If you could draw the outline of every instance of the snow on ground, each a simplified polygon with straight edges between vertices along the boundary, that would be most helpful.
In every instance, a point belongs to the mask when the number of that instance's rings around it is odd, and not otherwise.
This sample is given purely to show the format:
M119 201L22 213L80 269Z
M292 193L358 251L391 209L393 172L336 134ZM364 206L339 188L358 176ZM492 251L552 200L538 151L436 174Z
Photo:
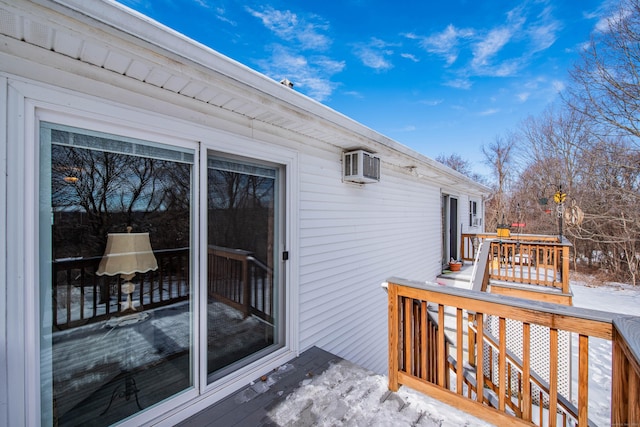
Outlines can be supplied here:
M405 387L392 396L388 392L388 380L386 376L376 374L342 360L317 377L307 380L281 404L275 407L269 415L274 422L281 426L391 426L485 426L490 425L455 408ZM610 425L611 363L611 343L605 340L591 338L589 348L589 378L589 418L600 426ZM574 306L629 315L640 315L640 289L621 284L594 287L581 280L572 283ZM572 336L573 400L577 404L576 390L577 354L577 336Z
M610 341L596 338L590 338L589 343L589 418L600 426L610 425L611 374L612 353ZM640 290L629 285L617 284L596 287L590 286L585 281L571 282L574 306L615 313L617 314L640 315ZM572 339L572 367L573 379L571 400L577 405L578 338L575 333Z

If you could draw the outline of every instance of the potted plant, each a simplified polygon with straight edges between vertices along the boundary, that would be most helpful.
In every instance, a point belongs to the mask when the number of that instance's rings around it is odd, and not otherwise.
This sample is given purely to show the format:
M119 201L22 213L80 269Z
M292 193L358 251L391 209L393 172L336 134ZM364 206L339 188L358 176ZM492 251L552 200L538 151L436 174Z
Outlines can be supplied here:
M452 258L449 262L449 267L450 271L455 272L460 271L462 264L462 262L455 260Z

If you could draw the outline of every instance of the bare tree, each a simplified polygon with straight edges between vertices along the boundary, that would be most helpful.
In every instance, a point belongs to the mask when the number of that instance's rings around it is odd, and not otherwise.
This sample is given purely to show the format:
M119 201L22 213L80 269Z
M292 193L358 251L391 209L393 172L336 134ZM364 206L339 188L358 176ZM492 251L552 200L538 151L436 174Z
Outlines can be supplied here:
M508 190L510 186L510 182L515 166L513 154L513 150L516 144L515 135L511 134L506 137L497 136L495 140L487 146L482 145L482 152L485 158L485 162L491 169L494 182L493 186L494 192L488 203L485 220L486 229L495 229L502 220L515 214L515 207L511 210L511 198Z
M466 176L479 183L485 184L486 180L483 176L473 171L471 163L466 159L456 153L454 153L447 156L443 154L439 154L435 159L437 161Z
M583 176L574 192L581 194L584 213L584 224L570 231L584 243L584 251L590 262L596 258L614 279L637 282L640 257L638 242L640 218L640 127L639 123L640 101L640 0L622 0L600 27L583 54L581 61L571 72L572 82L564 98L567 109L586 118L589 123L589 138L582 142L583 154L579 157Z
M589 117L599 128L599 134L604 137L616 133L620 135L633 137L637 148L640 135L640 127L638 121L638 113L640 109L640 76L638 68L640 62L640 0L622 0L619 6L606 21L606 26L591 41L588 48L583 53L582 60L571 72L573 83L569 88L566 98L568 107Z

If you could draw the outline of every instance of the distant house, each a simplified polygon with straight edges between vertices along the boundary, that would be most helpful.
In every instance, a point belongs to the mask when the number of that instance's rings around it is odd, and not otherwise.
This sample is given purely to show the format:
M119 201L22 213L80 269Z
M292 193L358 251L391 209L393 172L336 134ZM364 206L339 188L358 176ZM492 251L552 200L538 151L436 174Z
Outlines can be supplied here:
M379 284L392 275L432 281L450 258L459 258L460 232L481 232L487 188L317 102L143 16L112 2L71 0L0 1L0 223L1 318L0 425L107 425L125 420L124 425L169 424L184 419L315 345L379 373L387 370L387 299Z

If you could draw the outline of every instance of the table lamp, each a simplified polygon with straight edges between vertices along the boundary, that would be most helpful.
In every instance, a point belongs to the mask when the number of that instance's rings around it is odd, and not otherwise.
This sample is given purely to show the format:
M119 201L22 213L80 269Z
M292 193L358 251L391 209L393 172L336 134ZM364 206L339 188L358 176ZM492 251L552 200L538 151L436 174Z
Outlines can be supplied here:
M119 303L126 307L124 311L137 311L133 305L131 295L135 289L135 285L130 280L138 273L143 273L155 270L158 268L157 262L152 250L149 238L149 233L131 233L131 227L127 227L127 233L109 233L105 251L95 275L106 275L111 276L120 275L124 282L122 285L122 292L127 295L127 301Z

